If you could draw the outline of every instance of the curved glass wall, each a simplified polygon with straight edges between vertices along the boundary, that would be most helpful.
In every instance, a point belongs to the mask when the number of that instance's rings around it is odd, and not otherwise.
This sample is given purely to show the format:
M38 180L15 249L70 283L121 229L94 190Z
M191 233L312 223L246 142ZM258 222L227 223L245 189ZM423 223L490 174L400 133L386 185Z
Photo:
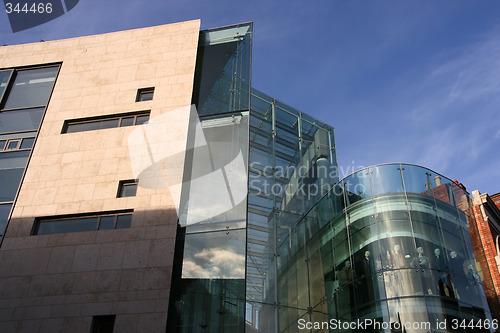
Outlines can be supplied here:
M388 164L363 169L343 179L309 211L291 232L288 240L280 244L278 269L280 318L279 332L297 332L304 322L347 322L370 319L374 326L364 327L367 331L420 332L440 332L469 330L459 326L452 330L452 322L483 323L491 319L482 284L479 263L475 261L468 230L469 221L473 216L469 209L469 198L466 191L450 180L426 168L403 164ZM336 329L335 325L321 326L323 332L346 332L355 330ZM489 331L489 329L475 327L474 331ZM446 320L448 326L441 324Z

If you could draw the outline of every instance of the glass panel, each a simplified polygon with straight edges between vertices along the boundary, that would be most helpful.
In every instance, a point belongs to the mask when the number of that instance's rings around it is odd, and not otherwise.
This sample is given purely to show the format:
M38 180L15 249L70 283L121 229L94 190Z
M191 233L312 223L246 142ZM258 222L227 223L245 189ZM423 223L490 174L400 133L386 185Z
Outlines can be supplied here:
M147 122L148 121L149 121L150 116L148 115L144 115L140 116L137 116L136 120L135 125L141 125Z
M251 36L252 24L244 24L224 28L202 31L200 35L200 54L197 65L197 78L194 91L199 92L193 96L199 115L208 115L243 110L248 110L250 99L250 80Z
M15 140L13 141L9 141L8 146L7 144L6 150L18 149L17 148L20 142L20 140Z
M0 71L0 100L1 98L3 93L8 83L9 78L12 72L12 70L7 70L5 71Z
M153 99L153 96L154 92L152 91L143 91L145 92L140 92L139 97L139 101L148 101Z
M430 173L428 170L421 167L410 165L402 165L404 180L405 188L408 193L414 193L427 195L431 196L431 191L433 186Z
M4 149L6 141L7 140L0 140L0 151Z
M40 221L37 232L38 235L51 234L72 232L76 232L89 231L96 230L98 217L87 217L89 218L68 219L49 221Z
M117 218L116 225L116 229L127 228L131 228L132 214L127 214L125 215L118 215Z
M227 231L193 234L187 234L185 238L185 242L182 273L182 278L213 279L244 279L245 275L245 244L246 230L229 230Z
M3 169L24 168L26 165L28 157L30 153L30 151L15 151L11 152L6 152L0 153L0 168Z
M18 71L16 74L15 80L3 109L22 108L37 106L45 106L50 96L58 71L58 67L51 67L49 68L43 68Z
M35 140L35 138L26 138L22 140L22 143L20 149L25 149L32 148Z
M184 226L200 223L216 223L224 221L233 224L246 220L246 202L248 190L247 177L248 135L248 117L227 117L214 120L207 120L196 124L197 129L189 133L191 145L196 144L196 147L188 148L193 150L191 163L186 163L185 178L183 182L180 209L180 224ZM218 204L214 204L213 197L218 198Z
M0 133L16 132L20 131L37 130L39 126L44 113L44 108L35 108L33 109L21 110L0 112Z
M23 177L24 168L13 168L9 169L0 169L0 202L13 201L17 192L17 190L21 181L22 175Z
M8 216L9 216L12 205L13 204L0 204L0 234L2 234L4 233L7 222Z
M120 126L123 127L130 126L134 125L134 116L130 116L132 117L125 117L121 119L121 121Z
M112 215L114 216L104 216L100 217L99 226L99 230L112 229L114 229L114 225L116 216Z
M400 169L399 165L386 165L370 168L370 172L371 178L372 183L373 195L379 195L393 193L402 193L403 191L402 181Z
M90 122L68 124L67 127L66 133L70 133L87 131L103 129L119 127L118 126L120 118L116 118L114 119L106 119L94 121L88 121Z
M132 183L128 184L124 183L126 184L122 184L120 193L119 197L131 197L136 196L137 186L137 184L136 183Z

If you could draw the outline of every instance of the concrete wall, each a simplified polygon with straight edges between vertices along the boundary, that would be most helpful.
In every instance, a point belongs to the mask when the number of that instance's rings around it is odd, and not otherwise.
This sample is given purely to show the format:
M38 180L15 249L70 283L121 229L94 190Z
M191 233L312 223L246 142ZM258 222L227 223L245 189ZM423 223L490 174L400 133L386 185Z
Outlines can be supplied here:
M151 109L151 118L191 104L191 99L200 22L197 20L148 28L56 41L0 47L0 68L36 65L61 62L62 66L19 193L0 253L0 332L89 332L93 315L116 314L115 332L165 332L177 217L169 189L139 188L135 197L116 198L119 180L133 179L127 144L127 137L135 127L116 128L76 133L60 134L64 121L70 119ZM36 236L30 235L36 217L118 210L134 208L132 228ZM135 102L137 88L155 87L153 101ZM186 140L182 136L177 144Z

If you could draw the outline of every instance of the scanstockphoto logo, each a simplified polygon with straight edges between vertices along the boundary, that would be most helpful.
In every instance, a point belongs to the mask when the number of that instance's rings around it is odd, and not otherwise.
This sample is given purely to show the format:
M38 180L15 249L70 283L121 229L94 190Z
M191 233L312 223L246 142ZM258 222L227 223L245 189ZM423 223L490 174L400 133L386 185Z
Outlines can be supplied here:
M79 0L22 0L20 1L4 0L5 10L8 16L11 27L14 33L35 27L43 24L63 15L72 9L78 4Z

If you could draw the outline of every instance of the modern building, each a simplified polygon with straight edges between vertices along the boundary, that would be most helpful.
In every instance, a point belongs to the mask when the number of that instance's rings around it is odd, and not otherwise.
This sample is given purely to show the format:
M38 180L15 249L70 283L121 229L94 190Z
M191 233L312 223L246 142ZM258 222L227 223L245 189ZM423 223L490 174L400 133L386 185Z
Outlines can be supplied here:
M0 47L0 220L2 240L0 248L0 332L330 332L346 330L328 326L333 321L373 320L373 325L390 325L394 332L420 332L420 328L400 326L406 324L465 320L493 324L482 283L484 274L473 251L469 229L474 217L467 192L460 186L426 168L403 164L380 165L356 172L339 182L333 128L251 87L252 23L200 31L200 20L64 40ZM432 327L432 331L452 331L452 327ZM368 331L386 331L385 327L373 327Z

